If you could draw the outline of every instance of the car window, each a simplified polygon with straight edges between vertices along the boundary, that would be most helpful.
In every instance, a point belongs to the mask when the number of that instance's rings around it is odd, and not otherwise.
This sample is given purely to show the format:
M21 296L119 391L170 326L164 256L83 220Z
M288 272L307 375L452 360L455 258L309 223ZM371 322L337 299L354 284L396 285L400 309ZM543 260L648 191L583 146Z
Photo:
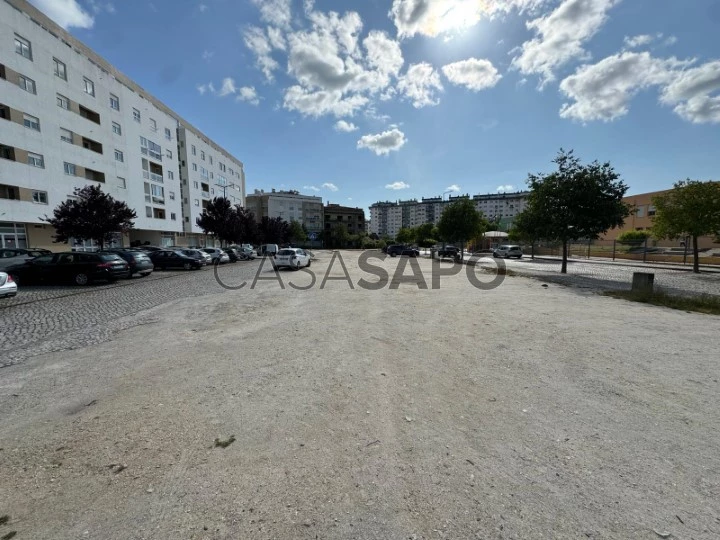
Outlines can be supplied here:
M58 263L61 264L70 264L76 261L76 257L74 253L71 253L67 254L61 254L59 258L58 259Z
M33 265L34 264L48 264L52 261L54 256L52 255L43 255L32 260Z
M103 254L105 255L100 255L99 258L104 261L111 261L120 259L119 255L115 254Z
M17 251L13 250L3 250L0 254L0 258L7 258L14 257L17 255Z
M296 253L292 250L287 249L283 249L278 252L278 255L283 256L290 256Z

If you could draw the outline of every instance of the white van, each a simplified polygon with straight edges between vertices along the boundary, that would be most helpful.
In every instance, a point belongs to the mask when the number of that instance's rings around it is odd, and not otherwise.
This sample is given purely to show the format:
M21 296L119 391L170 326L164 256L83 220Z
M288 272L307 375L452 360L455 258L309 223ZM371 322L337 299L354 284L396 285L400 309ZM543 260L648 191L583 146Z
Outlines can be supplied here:
M260 246L260 251L259 255L262 256L267 255L272 256L276 255L279 250L278 245L276 244L264 244Z

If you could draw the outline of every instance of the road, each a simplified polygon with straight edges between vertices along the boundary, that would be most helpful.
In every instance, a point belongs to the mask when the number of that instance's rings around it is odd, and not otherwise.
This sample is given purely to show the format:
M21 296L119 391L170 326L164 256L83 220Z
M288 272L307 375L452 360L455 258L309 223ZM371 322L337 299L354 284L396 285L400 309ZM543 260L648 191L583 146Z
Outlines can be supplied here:
M511 276L491 291L473 287L465 272L441 278L441 290L418 288L431 282L431 260L390 259L373 263L393 276L399 264L415 265L422 272L403 284L393 277L380 291L361 287L360 279L374 280L359 268L357 253L342 252L350 280L325 280L333 253L320 251L312 267L317 282L306 291L291 287L311 284L311 275L301 272L261 273L256 287L229 291L216 284L210 272L179 273L118 288L97 287L64 297L1 308L3 349L16 355L14 364L0 370L0 516L7 515L0 537L17 530L17 539L282 539L593 538L597 539L716 538L720 536L720 373L717 350L720 319L604 297L585 290ZM220 268L230 281L252 278L258 263ZM18 332L15 317L24 317L34 337ZM343 278L337 259L329 276ZM480 280L489 276L470 266Z

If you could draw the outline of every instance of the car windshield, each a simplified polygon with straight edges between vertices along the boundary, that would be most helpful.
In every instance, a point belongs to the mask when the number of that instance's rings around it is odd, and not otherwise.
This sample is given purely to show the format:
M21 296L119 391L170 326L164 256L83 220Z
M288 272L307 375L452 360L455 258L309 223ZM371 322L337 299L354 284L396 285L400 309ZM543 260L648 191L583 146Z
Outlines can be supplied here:
M109 262L110 261L114 261L121 260L120 256L116 254L99 254L98 256L101 260Z
M297 253L293 250L287 249L280 249L278 253L279 256L289 256L294 255Z

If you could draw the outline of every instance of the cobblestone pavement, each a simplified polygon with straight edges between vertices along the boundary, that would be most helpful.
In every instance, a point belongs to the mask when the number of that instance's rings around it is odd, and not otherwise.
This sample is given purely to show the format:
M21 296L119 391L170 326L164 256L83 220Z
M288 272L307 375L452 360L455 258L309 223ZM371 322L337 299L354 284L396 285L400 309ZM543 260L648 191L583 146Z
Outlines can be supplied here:
M38 354L81 347L102 341L117 331L145 323L148 317L136 317L138 313L180 298L222 292L223 288L215 278L213 266L197 271L177 271L155 272L149 277L124 280L108 285L100 284L82 288L70 286L40 287L22 287L15 298L0 301L0 367L11 365ZM250 284L260 266L260 260L220 266L217 270L220 281L230 286L236 286L246 281Z
M596 263L584 261L568 261L568 274L564 275L560 274L561 262L556 260L533 260L528 257L521 259L502 260L509 269L519 274L539 277L563 285L603 290L630 289L633 272L644 272L655 273L655 285L664 291L683 295L707 294L720 296L720 273L709 273L694 274L688 271L651 267L640 267L631 265ZM491 257L481 261L482 266L490 267L494 265Z

